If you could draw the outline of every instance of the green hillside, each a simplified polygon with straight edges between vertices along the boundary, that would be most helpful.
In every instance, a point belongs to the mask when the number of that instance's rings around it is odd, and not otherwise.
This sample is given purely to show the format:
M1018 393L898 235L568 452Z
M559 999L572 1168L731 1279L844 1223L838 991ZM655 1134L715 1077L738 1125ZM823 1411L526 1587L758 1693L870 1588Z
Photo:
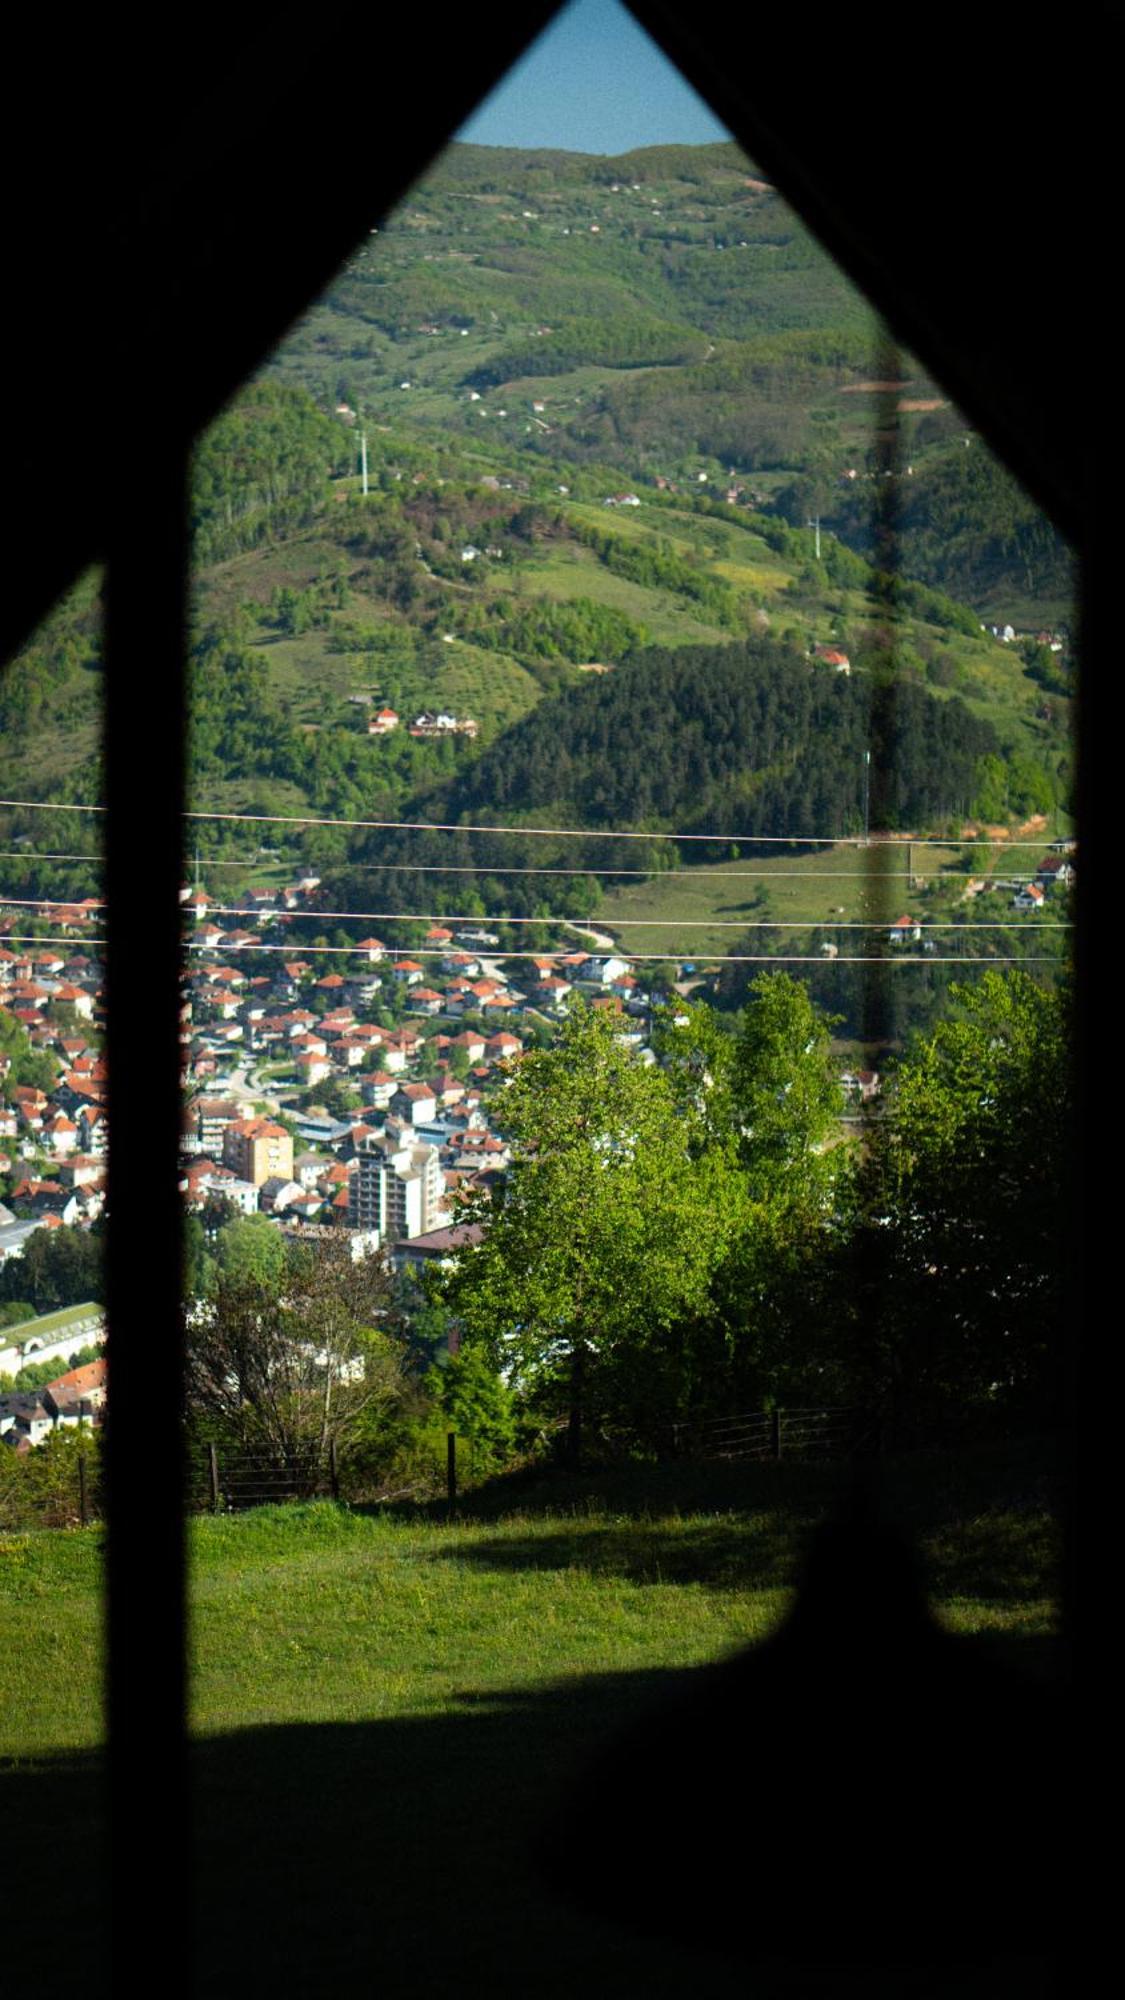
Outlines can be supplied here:
M634 702L618 733L649 744L641 785L582 783L569 800L592 827L645 812L649 776L677 767L649 816L664 829L768 811L782 832L810 793L745 737L734 744L737 784L695 770L648 725L667 657L771 644L796 685L824 682L817 699L859 718L895 684L917 740L942 741L954 711L979 731L947 797L902 793L887 822L938 835L965 818L1013 827L1029 816L1065 831L1071 767L1071 656L1035 642L1002 645L983 628L989 617L1066 629L1070 567L1059 540L908 357L889 382L871 315L736 147L659 148L617 160L454 146L349 266L198 447L194 486L195 584L191 774L196 806L341 818L491 817L502 800L494 780L538 742L573 773L583 717ZM93 800L99 795L100 626L97 577L87 577L8 670L0 687L0 781L9 796ZM364 845L332 832L277 837L271 862L245 830L200 828L201 860L223 859L230 890L264 867L371 865ZM35 857L62 844L37 814L4 812L10 891L76 894L95 886L90 868ZM366 731L373 704L403 716L442 709L477 726L440 741ZM857 739L840 755L814 829L844 833L856 821ZM530 909L629 912L606 875L560 903L557 884L525 884ZM895 577L871 567L886 493L899 523ZM894 403L901 451L893 485L875 477L882 449L875 433ZM808 659L817 645L847 653L850 682ZM477 884L485 908L516 907L502 877ZM562 808L568 790L554 780L519 810ZM368 493L361 492L359 433L366 434ZM688 900L719 920L698 882ZM875 805L898 783L888 765ZM818 895L800 913L828 919Z
M1047 625L1069 621L1071 585L1067 551L976 440L968 483L956 461L970 430L942 390L910 356L899 357L887 382L885 346L870 309L755 167L733 144L649 149L615 158L453 145L383 227L371 235L270 364L272 373L307 387L325 410L344 401L370 422L477 439L510 458L612 464L630 477L747 479L761 498L785 488L806 512L810 501L858 548L870 545L871 474L884 459L879 433L894 407L910 555L905 569L997 614ZM932 456L941 463L937 476L908 489ZM997 515L1020 516L1015 534Z
M260 384L224 423L257 437L256 451L210 448L198 514L200 544L222 552L197 568L193 678L192 784L196 805L347 817L432 817L434 798L456 780L468 817L486 812L497 743L546 699L568 698L549 730L614 697L583 666L624 667L643 710L644 661L681 649L775 644L801 680L816 644L846 651L853 675L833 692L844 707L893 676L905 703L934 722L950 704L988 727L953 796L921 807L916 831L939 830L951 815L1017 818L1065 806L1069 777L1069 699L1045 689L1041 664L986 634L972 611L930 587L882 577L830 533L790 527L775 515L635 483L636 505L607 507L604 482L500 476L455 439L438 448L387 432L371 440L368 496L324 455L337 434L299 393ZM0 777L14 795L96 798L100 649L96 578L89 577L14 665L4 683L6 718ZM478 733L439 742L366 733L372 705L389 704L403 716L437 707L474 719ZM685 767L679 803L666 795L659 817L666 826L698 822L699 786ZM763 804L762 774L745 742L743 781ZM35 884L81 888L80 871L39 872ZM9 820L9 832L49 847L27 814ZM825 835L848 830L857 802L842 816L822 815ZM315 441L323 456L291 453L293 429ZM619 787L615 816L630 821L637 798ZM232 836L202 829L203 855ZM711 796L718 818L737 801Z

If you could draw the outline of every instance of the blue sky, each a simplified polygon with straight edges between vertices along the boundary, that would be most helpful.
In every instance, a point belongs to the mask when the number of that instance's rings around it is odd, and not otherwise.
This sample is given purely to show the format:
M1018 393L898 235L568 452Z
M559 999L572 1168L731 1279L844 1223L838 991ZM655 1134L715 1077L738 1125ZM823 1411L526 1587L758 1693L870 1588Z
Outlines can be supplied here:
M714 142L731 136L618 0L573 0L455 136L482 144L614 154L651 144Z

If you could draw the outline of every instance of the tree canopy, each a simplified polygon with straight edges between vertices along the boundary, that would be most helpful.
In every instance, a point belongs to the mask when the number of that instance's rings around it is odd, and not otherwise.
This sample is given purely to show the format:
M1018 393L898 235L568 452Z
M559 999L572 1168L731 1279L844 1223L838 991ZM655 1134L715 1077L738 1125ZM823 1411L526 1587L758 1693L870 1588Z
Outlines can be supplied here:
M567 1409L572 1452L577 1456L585 1420L605 1417L635 1361L668 1325L702 1304L729 1222L731 1192L711 1155L691 1160L689 1133L667 1076L628 1045L613 1017L578 1004L552 1048L527 1054L516 1064L503 1105L502 1123L514 1146L513 1162L503 1186L469 1210L487 1225L480 1245L464 1256L444 1284L445 1297L470 1331L490 1342L494 1356L519 1385L558 1399Z
M9 1258L0 1269L0 1299L10 1301L30 1301L39 1315L71 1305L100 1300L104 1295L104 1269L103 1246L100 1234L76 1225L53 1228L39 1227L28 1237L19 1258Z
M917 1396L1037 1405L1047 1411L1055 1394L1066 1270L1066 1209L1072 1102L1067 997L1016 970L986 973L976 986L952 988L956 1011L902 1062L879 1160L880 1189L891 1196L892 1280L888 1296L900 1330L907 1380Z
M830 1054L830 1021L814 1006L806 986L783 972L762 974L753 981L734 1052L731 1083L740 1161L754 1195L760 1199L783 1190L788 1203L824 1202L833 1172L827 1144L837 1135L843 1096Z
M259 1450L300 1479L321 1463L330 1445L348 1441L379 1412L394 1406L404 1391L403 1359L387 1323L391 1302L391 1280L381 1256L353 1259L350 1240L343 1236L291 1252L283 1277L242 1268L219 1270L211 1295L193 1302L186 1313L187 1407L193 1422L244 1448Z

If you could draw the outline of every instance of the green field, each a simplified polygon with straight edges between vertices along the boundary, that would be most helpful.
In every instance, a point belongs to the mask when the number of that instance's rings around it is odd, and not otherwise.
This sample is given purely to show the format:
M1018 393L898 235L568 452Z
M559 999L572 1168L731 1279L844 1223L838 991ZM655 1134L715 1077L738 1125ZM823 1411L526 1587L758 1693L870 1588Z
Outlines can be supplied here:
M725 642L731 635L695 616L671 590L649 587L610 572L591 550L581 545L565 543L527 565L528 590L561 601L584 597L623 613L645 627L652 642L670 645L712 644Z
M704 1664L766 1641L786 1614L807 1536L842 1491L840 1472L782 1465L631 1472L471 1497L461 1518L353 1511L318 1502L191 1524L192 1679L200 1995L331 1991L344 1979L392 1994L570 1995L583 1977L598 1994L731 1993L729 1963L705 1964L574 1909L535 1865L536 1844L586 1762L621 1728L691 1686ZM97 1939L102 1801L98 1785L101 1534L93 1530L5 1536L0 1543L0 1725L11 1830L5 1881L12 1907L25 1907L44 1854L67 1891L69 1921L84 1934L83 1953L52 1954L37 1971L37 1993L87 1994ZM1058 1543L1050 1455L1037 1445L887 1462L890 1509L918 1539L939 1624L1040 1683L1056 1673Z
M919 891L956 861L962 849L897 843L867 850L852 844L772 857L754 856L609 888L598 908L595 923L614 934L625 951L674 952L692 960L729 953L756 925L773 947L782 936L792 941L782 948L804 953L808 947L808 928L847 924L892 922L902 914L924 915ZM841 954L860 953L870 932L839 930L833 933ZM792 932L773 929L774 923L808 926Z
M504 1481L470 1496L452 1524L440 1508L395 1514L314 1503L191 1522L193 1641L192 1719L197 1733L273 1723L428 1713L511 1689L610 1670L690 1665L767 1634L783 1615L808 1534L842 1488L833 1468L747 1466L675 1472L650 1468L505 1494ZM995 1452L945 1467L921 1458L892 1463L889 1480L902 1517L923 1537L934 1607L949 1629L1045 1642L1055 1628L1053 1566L1057 1554L1047 1506L1006 1505L1005 1485L1027 1485L1026 1454ZM8 1534L1 1539L0 1755L21 1758L99 1743L101 1530Z

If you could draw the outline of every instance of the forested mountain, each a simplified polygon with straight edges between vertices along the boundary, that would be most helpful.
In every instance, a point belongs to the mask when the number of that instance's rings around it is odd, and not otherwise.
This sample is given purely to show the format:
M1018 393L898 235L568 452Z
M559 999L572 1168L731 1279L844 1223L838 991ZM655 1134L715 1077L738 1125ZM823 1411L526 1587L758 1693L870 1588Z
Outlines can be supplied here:
M373 233L271 363L272 372L307 386L325 409L341 398L373 420L484 440L524 459L615 465L628 476L695 480L699 472L751 480L764 500L795 479L816 482L815 504L852 546L868 551L873 491L866 478L881 459L876 432L893 406L900 450L905 571L994 613L1039 603L1038 623L1057 622L1071 590L1066 549L918 364L905 354L892 361L870 309L750 160L729 144L652 148L615 158L453 145L381 229ZM931 454L942 460L933 477L921 476Z
M591 914L622 851L597 830L651 829L627 856L640 869L727 859L731 846L668 843L669 831L831 838L863 826L865 776L871 825L924 831L1067 814L1072 656L1033 635L1069 623L1070 561L1058 537L911 359L888 350L866 307L744 155L723 146L655 149L615 159L454 146L349 265L199 445L194 468L191 780L195 806L314 819L582 825L592 830L582 846L515 834L350 834L345 825L277 832L277 856L258 853L258 830L210 821L195 829L203 867L221 861L229 891L302 861L322 872L336 908L402 910L425 898L446 911ZM0 688L0 784L8 797L96 802L100 794L100 613L97 578L87 577L10 667ZM78 895L98 888L92 821L64 860L42 814L4 811L8 893ZM410 734L421 710L472 720L470 731ZM826 922L839 892L826 881L799 908ZM998 616L1029 635L1005 647L985 627ZM894 574L880 570L886 520L896 524ZM400 716L393 734L368 731L378 704ZM847 656L851 677L823 662L825 651Z
M205 565L306 525L323 502L327 474L351 466L352 446L339 425L298 388L266 380L251 384L222 415L203 438L194 458L192 485L192 531L196 564Z
M1053 527L979 441L961 437L920 461L910 476L897 482L895 526L902 569L907 575L938 586L984 609L1010 601L1014 589L1020 601L1051 603L1065 599L1074 588L1071 553ZM825 510L826 519L850 545L868 554L874 545L871 485L853 483L839 490Z
M935 824L963 813L977 786L979 761L995 750L996 734L956 700L939 701L921 689L851 683L776 642L764 638L711 648L643 649L611 676L547 699L459 775L417 799L426 820L470 826L589 827L589 841L526 835L385 833L352 841L349 861L363 872L333 871L333 895L365 895L387 909L411 907L413 867L478 870L475 887L493 908L534 915L545 892L553 909L579 914L590 907L589 883L549 882L545 876L489 881L490 869L608 869L622 864L654 868L755 852L754 836L832 839L863 831L867 781L872 823L882 828ZM652 842L635 844L626 855L596 832L623 826L651 831ZM674 833L726 836L677 848L663 836ZM429 893L457 894L458 875L431 879Z
M942 703L919 689L853 682L764 638L710 649L644 649L606 680L569 690L537 707L443 794L452 816L561 814L586 825L639 825L696 832L717 824L829 838L862 829L864 754L871 748L871 785L877 824L887 827L939 821L964 812L976 789L975 761L996 748L996 734L955 700Z

